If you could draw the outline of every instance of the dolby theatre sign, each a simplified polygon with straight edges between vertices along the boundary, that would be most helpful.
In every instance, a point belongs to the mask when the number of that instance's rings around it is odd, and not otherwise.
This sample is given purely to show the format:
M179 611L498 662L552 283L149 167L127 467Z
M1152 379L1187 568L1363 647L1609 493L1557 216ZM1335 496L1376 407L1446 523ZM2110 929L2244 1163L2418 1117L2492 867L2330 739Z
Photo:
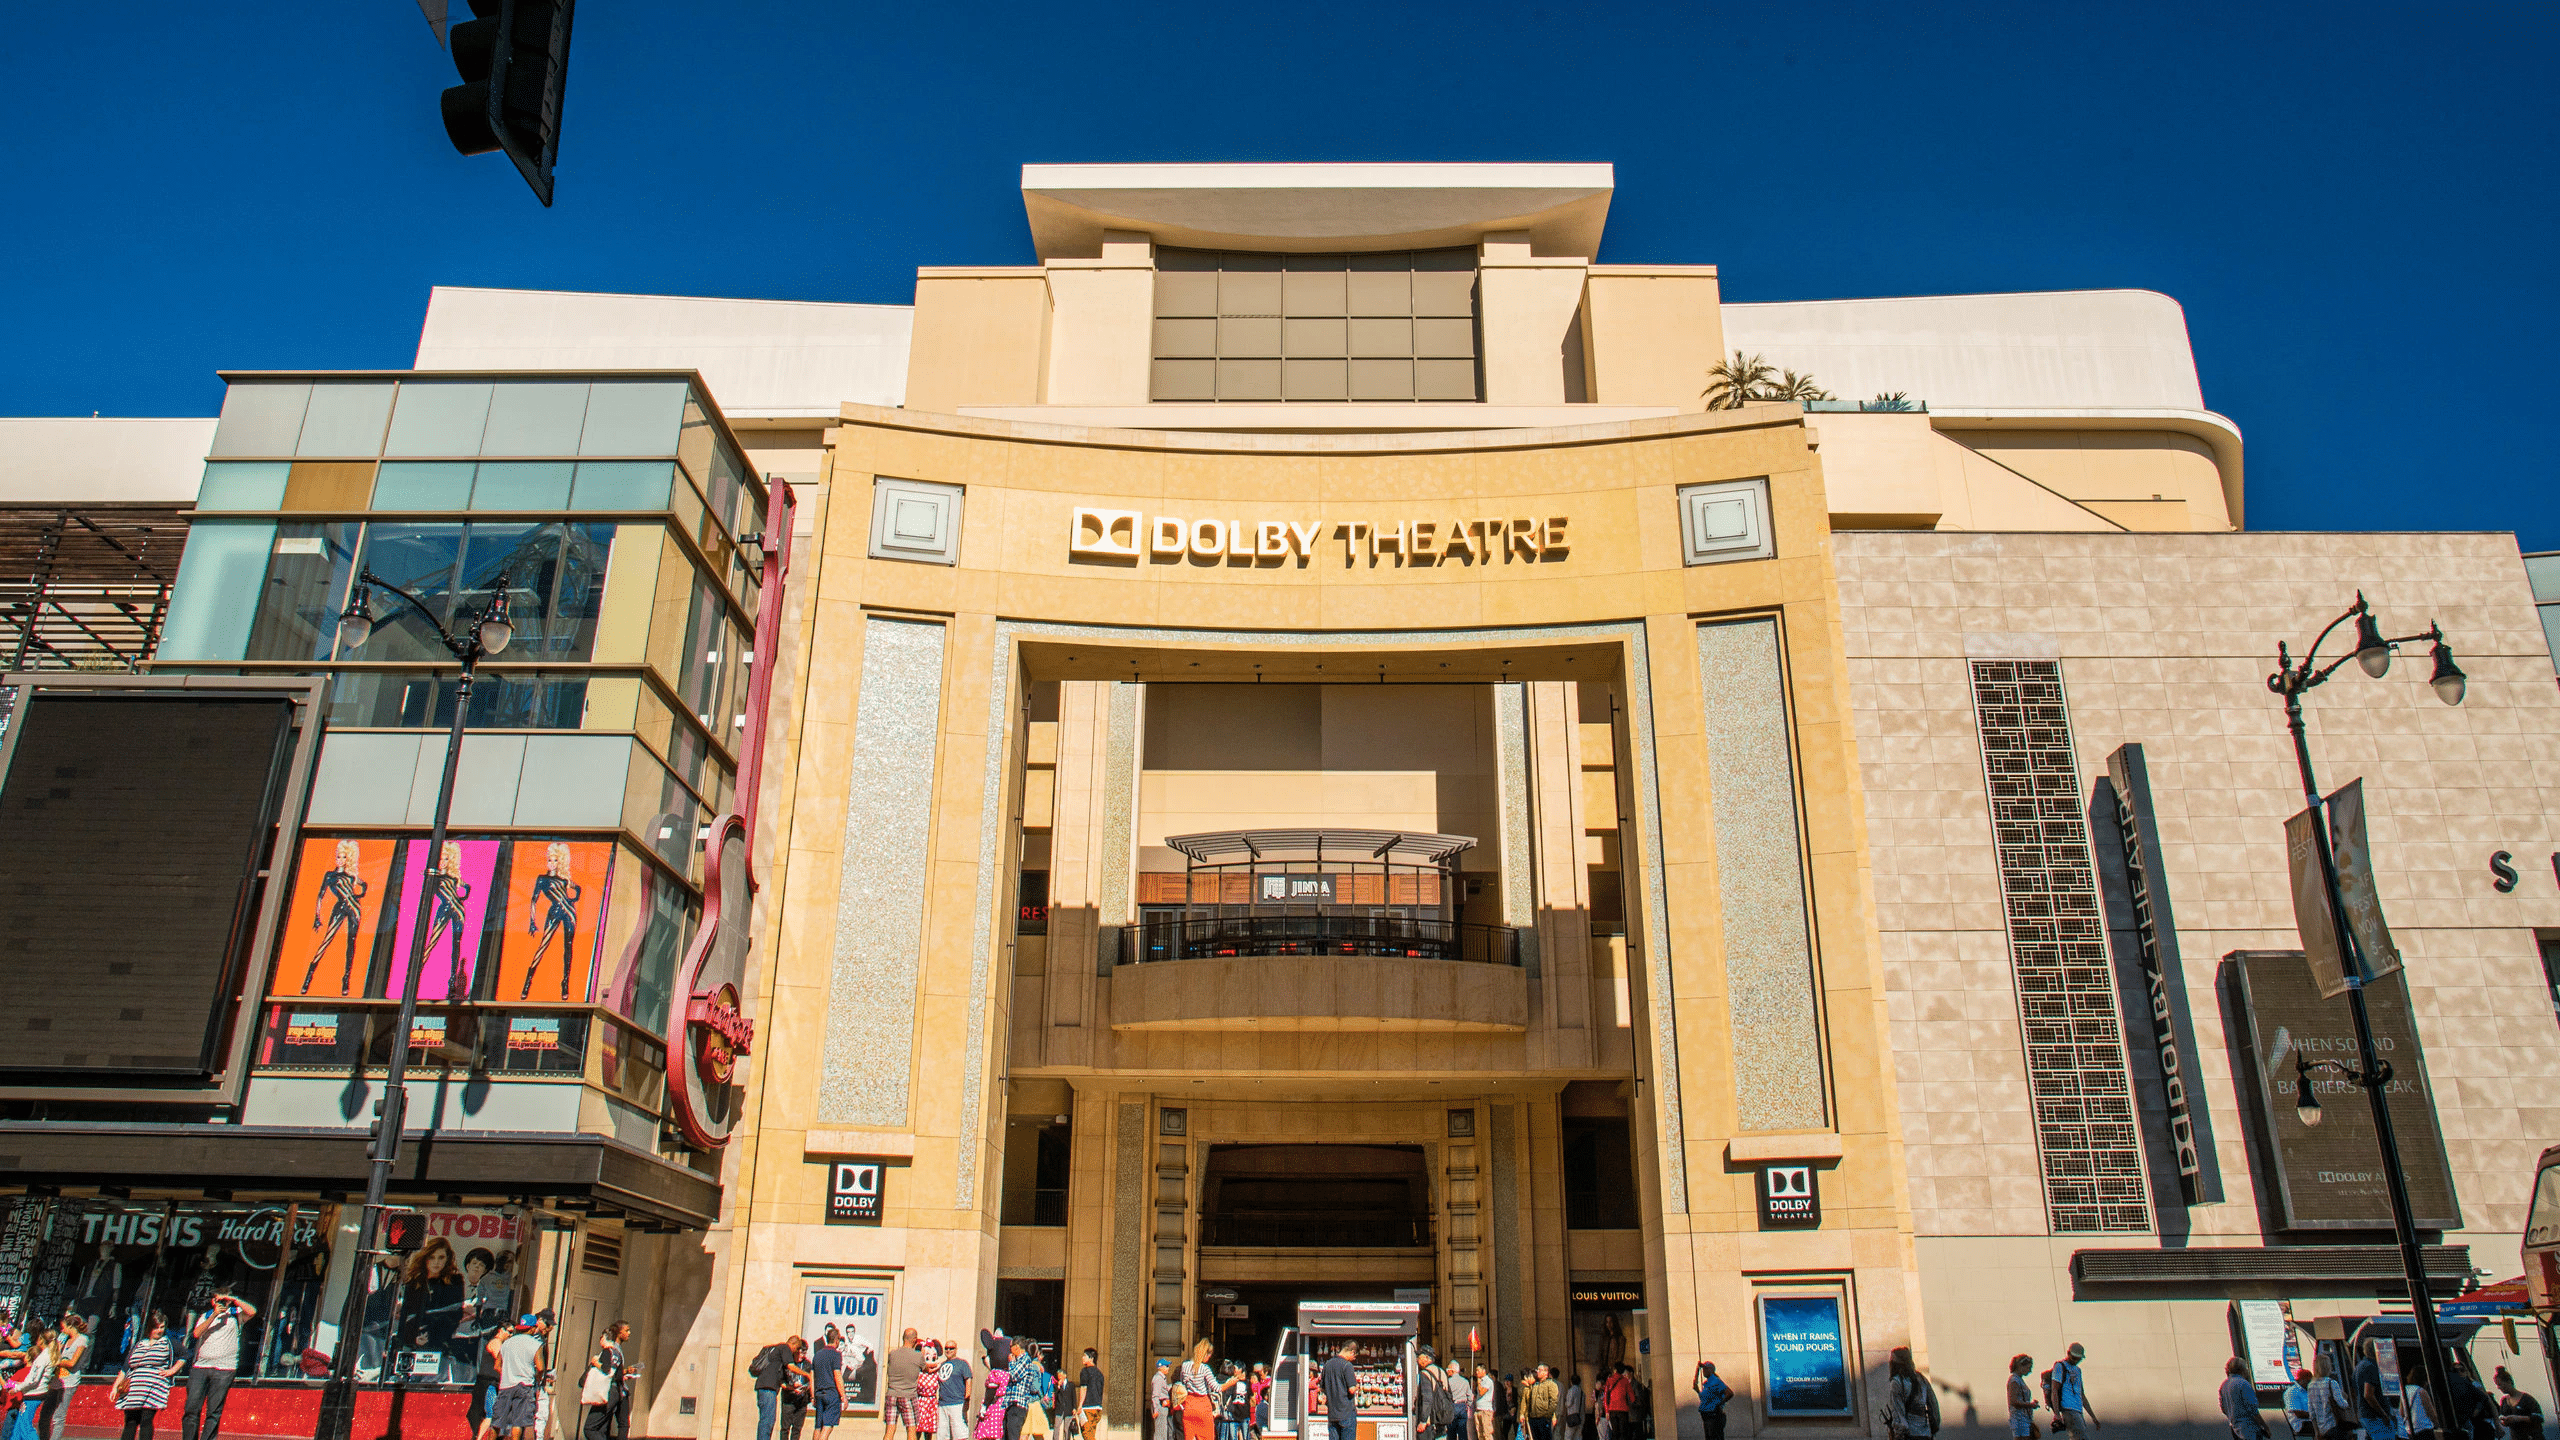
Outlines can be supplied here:
M1415 565L1535 562L1562 558L1569 550L1568 517L1454 515L1440 519L1315 521L1247 520L1143 515L1138 511L1077 507L1072 514L1070 560L1135 565L1145 560L1249 565L1312 562L1322 541L1339 541L1343 563Z

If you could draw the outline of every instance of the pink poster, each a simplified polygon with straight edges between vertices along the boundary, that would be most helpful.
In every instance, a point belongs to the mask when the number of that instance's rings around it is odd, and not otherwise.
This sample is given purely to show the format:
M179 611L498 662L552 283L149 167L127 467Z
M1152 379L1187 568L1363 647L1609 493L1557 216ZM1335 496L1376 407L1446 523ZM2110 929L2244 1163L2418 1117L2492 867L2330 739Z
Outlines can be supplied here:
M495 887L495 871L504 842L497 840L447 840L445 862L434 899L418 996L427 1002L470 997ZM393 959L388 994L402 995L418 916L429 841L401 841L398 869L401 879L398 935L403 939Z

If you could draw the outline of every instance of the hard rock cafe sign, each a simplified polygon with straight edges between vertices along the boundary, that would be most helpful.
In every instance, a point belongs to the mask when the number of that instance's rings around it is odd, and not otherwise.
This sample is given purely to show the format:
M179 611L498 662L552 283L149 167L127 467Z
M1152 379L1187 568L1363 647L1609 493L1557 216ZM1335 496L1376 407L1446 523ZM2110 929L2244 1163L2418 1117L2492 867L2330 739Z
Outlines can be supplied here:
M755 1024L742 1013L747 964L753 948L753 836L771 685L796 501L788 482L773 480L763 547L766 557L746 702L747 725L740 748L739 808L714 819L706 844L704 911L695 942L684 958L668 1019L676 1121L688 1144L705 1149L724 1145L735 1125L741 1090L741 1064L754 1048Z

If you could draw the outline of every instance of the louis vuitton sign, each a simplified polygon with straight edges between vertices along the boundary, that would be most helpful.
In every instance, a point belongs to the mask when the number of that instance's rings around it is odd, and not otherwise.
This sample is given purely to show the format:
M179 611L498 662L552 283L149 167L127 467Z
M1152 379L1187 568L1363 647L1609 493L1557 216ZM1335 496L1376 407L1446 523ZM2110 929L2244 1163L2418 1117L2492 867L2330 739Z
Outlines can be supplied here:
M1254 565L1308 564L1338 541L1343 565L1437 566L1549 561L1562 558L1570 549L1569 516L1452 516L1436 519L1306 521L1148 516L1137 511L1076 507L1071 518L1070 560L1135 565L1143 562Z

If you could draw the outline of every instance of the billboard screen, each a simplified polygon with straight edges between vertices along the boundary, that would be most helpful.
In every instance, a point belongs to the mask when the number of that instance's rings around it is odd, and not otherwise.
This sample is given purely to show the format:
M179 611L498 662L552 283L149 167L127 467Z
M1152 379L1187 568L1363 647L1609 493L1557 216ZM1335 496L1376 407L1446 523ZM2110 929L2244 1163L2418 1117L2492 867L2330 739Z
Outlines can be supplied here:
M2348 998L2323 998L2318 980L2301 951L2243 951L2229 956L2235 970L2263 1121L2277 1160L2272 1199L2280 1226L2289 1230L2388 1229L2392 1222L2380 1151L2365 1090L2336 1073L2313 1073L2323 1123L2307 1127L2297 1116L2296 1050L2311 1060L2357 1064L2358 1051ZM2378 1053L2394 1073L2386 1096L2417 1225L2423 1229L2457 1230L2462 1219L2416 1033L2404 971L2369 982L2364 991Z
M0 951L10 983L13 1042L0 1067L22 1076L175 1079L211 1076L253 938L258 866L285 792L295 707L290 696L191 695L183 693L61 694L29 693L12 719L6 776L0 776L0 875L6 875L7 943Z
M277 999L399 998L406 983L422 907L427 915L426 962L419 974L418 996L427 1003L466 999L585 1004L594 1000L613 877L616 843L610 839L533 837L447 839L442 867L432 866L425 838L304 836L269 994Z

